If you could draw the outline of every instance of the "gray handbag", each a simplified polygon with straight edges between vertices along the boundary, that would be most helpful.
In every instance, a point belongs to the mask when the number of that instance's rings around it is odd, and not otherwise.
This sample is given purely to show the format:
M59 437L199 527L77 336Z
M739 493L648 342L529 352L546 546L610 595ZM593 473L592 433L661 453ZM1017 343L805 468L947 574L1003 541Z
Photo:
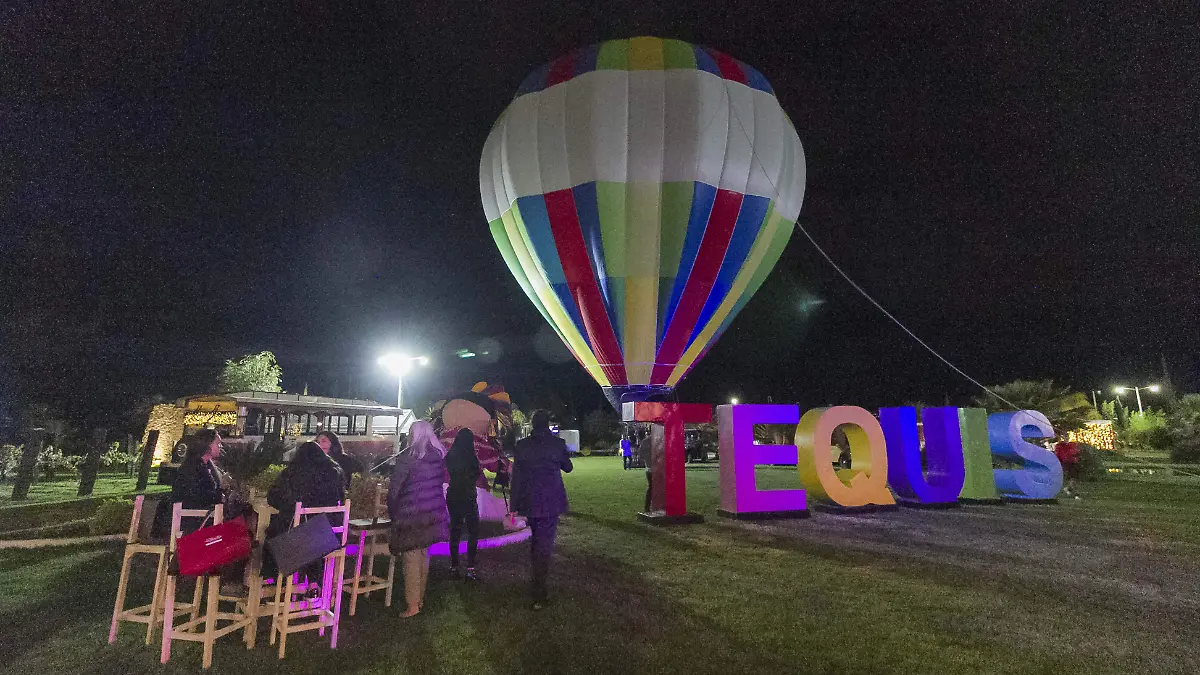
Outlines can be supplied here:
M326 515L322 513L310 517L299 525L267 541L266 545L276 563L280 575L289 575L311 563L315 562L341 547L340 543L333 530L330 522Z

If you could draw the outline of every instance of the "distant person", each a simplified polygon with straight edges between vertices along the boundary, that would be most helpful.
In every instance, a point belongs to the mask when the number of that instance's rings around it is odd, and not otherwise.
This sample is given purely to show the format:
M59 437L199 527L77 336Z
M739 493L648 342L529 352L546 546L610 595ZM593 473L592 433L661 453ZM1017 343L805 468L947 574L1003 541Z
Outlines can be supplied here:
M655 476L654 472L656 457L664 452L665 439L662 425L647 425L651 427L644 434L639 445L639 453L644 464L647 483L644 504L644 513L651 513L654 505L653 500L655 481ZM658 455L656 455L655 448L656 444L658 448Z
M627 436L623 435L620 441L619 450L622 457L623 466L623 470L629 470L632 465L632 446Z
M445 450L429 422L422 420L414 423L410 429L411 444L396 457L388 495L389 515L392 521L389 543L392 554L401 556L407 609L402 615L407 618L418 614L422 606L428 575L429 558L428 549L435 543L446 540L448 536L447 507L443 486L445 471L444 457Z
M346 489L350 489L353 474L363 474L363 465L359 460L345 453L338 435L331 431L326 430L318 433L314 440L331 459L341 468Z
M1054 444L1054 452L1061 465L1064 479L1063 494L1074 499L1082 499L1076 493L1078 481L1081 475L1081 461L1082 451L1079 443L1063 441Z
M479 528L478 504L476 490L481 471L474 447L474 434L470 429L464 428L459 430L451 447L446 454L445 463L449 478L446 498L449 515L449 552L452 575L457 578L461 575L472 582L477 579L475 567ZM459 570L459 546L465 525L468 539L467 567L464 576Z
M852 455L849 447L841 447L839 453L838 458L835 464L836 468L841 469L848 469L852 468Z
M516 512L526 517L532 532L531 561L531 586L534 610L541 610L548 601L547 579L555 543L557 526L560 515L568 510L567 497L561 473L572 471L573 467L565 442L551 433L549 412L538 410L531 417L532 434L516 444L512 481L512 506Z
M294 519L296 503L300 501L303 507L331 507L341 505L346 500L345 483L341 469L326 453L319 444L309 441L299 446L293 459L281 472L267 493L267 503L279 512L272 516L267 532L268 539L281 534L291 528ZM321 578L324 568L324 560L318 560L300 571L309 578L307 595L312 598L320 596L320 590L315 580ZM270 571L276 570L273 558L269 563L264 560L264 568ZM343 525L336 516L329 519L334 528Z

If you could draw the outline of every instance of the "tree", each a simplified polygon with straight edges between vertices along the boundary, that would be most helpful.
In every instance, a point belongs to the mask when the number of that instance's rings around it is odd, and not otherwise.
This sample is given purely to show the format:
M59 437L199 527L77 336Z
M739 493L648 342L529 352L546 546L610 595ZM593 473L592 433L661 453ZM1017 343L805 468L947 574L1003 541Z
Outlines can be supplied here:
M594 447L603 447L609 445L615 445L620 437L621 431L620 421L615 413L611 408L604 406L588 413L584 419L582 433L585 442Z
M249 354L237 360L227 360L219 379L218 387L221 393L249 391L282 392L280 385L282 371L271 351L264 351L257 354Z
M992 410L1033 410L1043 413L1054 428L1057 437L1064 438L1068 432L1081 428L1085 422L1098 419L1099 415L1082 392L1071 392L1070 387L1060 387L1051 380L1032 381L1028 380L1016 380L1002 385L992 386L991 390L1017 407L1012 408L1005 402L993 396L985 394L975 398L975 405Z
M1188 394L1177 400L1173 409L1168 417L1168 428L1172 442L1171 453L1171 459L1175 462L1200 462L1200 394Z
M1144 413L1133 412L1127 416L1127 427L1118 431L1118 438L1124 446L1154 451L1165 452L1170 451L1172 440L1168 425L1167 415L1161 411L1147 408Z

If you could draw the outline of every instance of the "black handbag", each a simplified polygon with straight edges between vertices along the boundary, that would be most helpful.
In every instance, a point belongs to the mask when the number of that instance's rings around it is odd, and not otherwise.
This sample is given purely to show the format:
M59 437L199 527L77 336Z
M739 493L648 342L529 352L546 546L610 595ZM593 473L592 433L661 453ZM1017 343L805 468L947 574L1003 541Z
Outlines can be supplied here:
M340 547L340 542L333 531L330 521L324 513L312 516L297 526L267 541L266 546L274 559L280 575L289 575L311 563L316 562Z

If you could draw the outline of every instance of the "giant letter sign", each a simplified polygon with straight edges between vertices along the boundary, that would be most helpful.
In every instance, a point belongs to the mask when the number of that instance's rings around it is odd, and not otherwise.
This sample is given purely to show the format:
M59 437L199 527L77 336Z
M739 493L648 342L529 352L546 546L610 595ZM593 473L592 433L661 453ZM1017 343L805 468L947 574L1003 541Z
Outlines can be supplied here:
M757 424L779 424L796 425L799 421L799 408L793 405L743 405L722 405L717 408L719 440L719 478L721 505L718 513L723 516L741 519L784 517L803 517L807 515L806 492L802 489L757 490L755 476L756 466L762 464L796 464L798 459L796 445L761 445L755 443L753 427Z
M1005 460L1022 464L1023 468L1014 470L998 469L994 471L996 486L1005 498L1017 500L1053 500L1061 489L1063 480L1061 466L1054 453L1026 441L1025 437L1040 438L1052 438L1055 432L1048 420L1042 413L1035 411L998 412L988 417L988 432L993 454Z
M988 419L986 410L981 408L967 408L959 410L960 433L966 477L960 496L960 501L976 503L1000 503L1000 496L996 489L995 480L992 467L992 458L988 435Z
M912 407L880 409L879 420L887 442L888 476L891 487L898 495L902 504L956 504L964 483L965 473L959 426L958 409L951 407L927 408L923 410L926 473L922 472L922 457L917 424L916 409Z
M824 409L813 409L803 415L796 429L795 439L798 450L798 467L802 482L806 489L842 507L863 507L875 505L894 505L895 501L887 487L887 459L884 435L878 421L867 410L853 406L840 406ZM851 449L852 469L840 473L847 476L847 481L834 471L831 444L832 433L839 425L852 425L845 432Z
M664 495L663 506L667 519L674 519L683 522L695 522L703 519L699 516L686 511L685 452L684 423L709 423L712 418L712 407L705 404L688 404L653 402L628 402L623 405L622 414L624 421L650 422L662 423L664 430L664 457L661 473L656 462L652 473L654 482L662 486Z

